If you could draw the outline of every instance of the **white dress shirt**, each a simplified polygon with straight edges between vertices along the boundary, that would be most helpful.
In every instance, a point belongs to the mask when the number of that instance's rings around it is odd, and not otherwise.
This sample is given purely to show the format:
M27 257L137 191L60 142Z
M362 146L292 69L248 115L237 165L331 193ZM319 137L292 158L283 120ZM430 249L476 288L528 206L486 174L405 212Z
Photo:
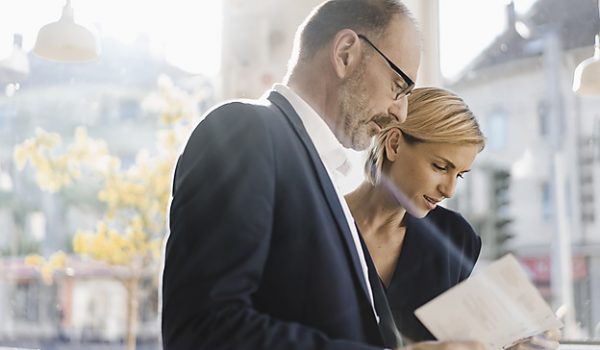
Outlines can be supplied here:
M369 282L368 270L363 250L360 241L354 219L338 185L336 179L346 175L350 169L350 163L342 145L337 139L327 124L311 106L287 86L280 84L275 84L273 89L285 97L299 116L324 165L333 184L339 201L341 205L356 248L363 273L373 311L378 323L379 317L374 306L373 296L371 286Z

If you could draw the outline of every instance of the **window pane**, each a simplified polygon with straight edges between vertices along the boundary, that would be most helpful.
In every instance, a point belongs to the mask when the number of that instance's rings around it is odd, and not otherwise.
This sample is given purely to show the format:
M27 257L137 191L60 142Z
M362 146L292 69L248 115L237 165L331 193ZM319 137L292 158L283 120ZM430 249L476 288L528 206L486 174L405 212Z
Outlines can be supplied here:
M478 116L487 138L487 147L478 158L475 171L494 176L488 169L501 169L511 175L505 212L509 213L511 238L503 240L497 237L503 235L504 226L486 224L486 220L494 220L495 215L486 215L473 211L463 213L482 228L483 241L503 246L484 250L483 260L495 258L494 251L510 251L518 257L541 293L555 310L574 305L563 319L567 326L563 332L566 339L600 339L600 259L598 255L600 225L597 198L599 191L598 131L600 99L576 96L572 91L573 75L576 65L593 54L594 37L600 27L597 2L590 0L558 1L549 0L504 2L491 0L484 5L477 1L440 0L442 67L448 87L462 96ZM560 269L560 260L565 257L571 271L570 276ZM456 21L456 13L461 13L461 21ZM472 41L470 35L477 28ZM485 191L484 182L480 190Z

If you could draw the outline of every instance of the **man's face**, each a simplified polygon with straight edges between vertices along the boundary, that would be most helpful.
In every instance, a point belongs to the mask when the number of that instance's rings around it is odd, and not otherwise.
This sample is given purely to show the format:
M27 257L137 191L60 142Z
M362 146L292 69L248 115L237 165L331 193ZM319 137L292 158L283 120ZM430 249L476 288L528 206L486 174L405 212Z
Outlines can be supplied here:
M397 97L398 87L406 82L391 68L383 57L378 52L372 52L368 55L363 57L358 69L342 83L339 92L339 110L342 123L337 125L343 129L338 137L343 145L358 151L366 149L370 145L372 137L376 135L391 122L402 122L406 119L407 101L406 96ZM420 56L420 47L418 41L418 35L412 22L406 19L394 19L390 25L386 34L375 44L384 55L414 80L417 73ZM374 49L365 42L360 43L365 46L363 53Z
M395 119L391 114L382 112L374 114L371 109L370 104L370 93L363 86L364 77L366 65L363 64L360 70L341 85L339 94L340 106L339 106L342 119L343 134L346 138L346 142L342 142L345 146L358 151L366 149L371 143L373 136L377 135L383 128Z

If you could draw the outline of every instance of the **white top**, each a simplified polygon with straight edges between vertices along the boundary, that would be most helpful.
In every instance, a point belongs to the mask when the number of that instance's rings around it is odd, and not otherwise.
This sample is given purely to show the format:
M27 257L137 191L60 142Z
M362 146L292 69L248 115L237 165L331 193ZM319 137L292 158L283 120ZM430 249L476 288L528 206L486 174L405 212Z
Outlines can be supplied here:
M354 219L337 183L339 178L345 176L350 169L350 163L345 152L343 147L327 124L311 106L287 86L280 84L275 84L272 89L284 96L292 106L300 118L323 163L332 182L341 205L356 248L362 269L370 300L371 305L377 321L379 323L379 317L374 306L373 296L371 286L369 282L368 269L362 247L360 241Z

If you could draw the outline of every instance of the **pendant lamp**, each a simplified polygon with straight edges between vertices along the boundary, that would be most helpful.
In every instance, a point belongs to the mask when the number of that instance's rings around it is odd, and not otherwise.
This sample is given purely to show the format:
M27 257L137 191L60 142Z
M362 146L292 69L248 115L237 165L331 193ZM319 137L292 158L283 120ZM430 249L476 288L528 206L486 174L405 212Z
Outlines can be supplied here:
M58 21L50 23L44 26L39 30L36 42L33 51L36 55L49 60L61 62L84 62L94 60L99 56L100 50L97 39L91 31L83 26L75 23L70 0L67 0L62 12L62 16Z
M579 95L586 96L600 96L600 33L595 38L595 43L594 56L582 61L575 69L573 85L573 91ZM600 0L599 1L599 16L600 14Z

